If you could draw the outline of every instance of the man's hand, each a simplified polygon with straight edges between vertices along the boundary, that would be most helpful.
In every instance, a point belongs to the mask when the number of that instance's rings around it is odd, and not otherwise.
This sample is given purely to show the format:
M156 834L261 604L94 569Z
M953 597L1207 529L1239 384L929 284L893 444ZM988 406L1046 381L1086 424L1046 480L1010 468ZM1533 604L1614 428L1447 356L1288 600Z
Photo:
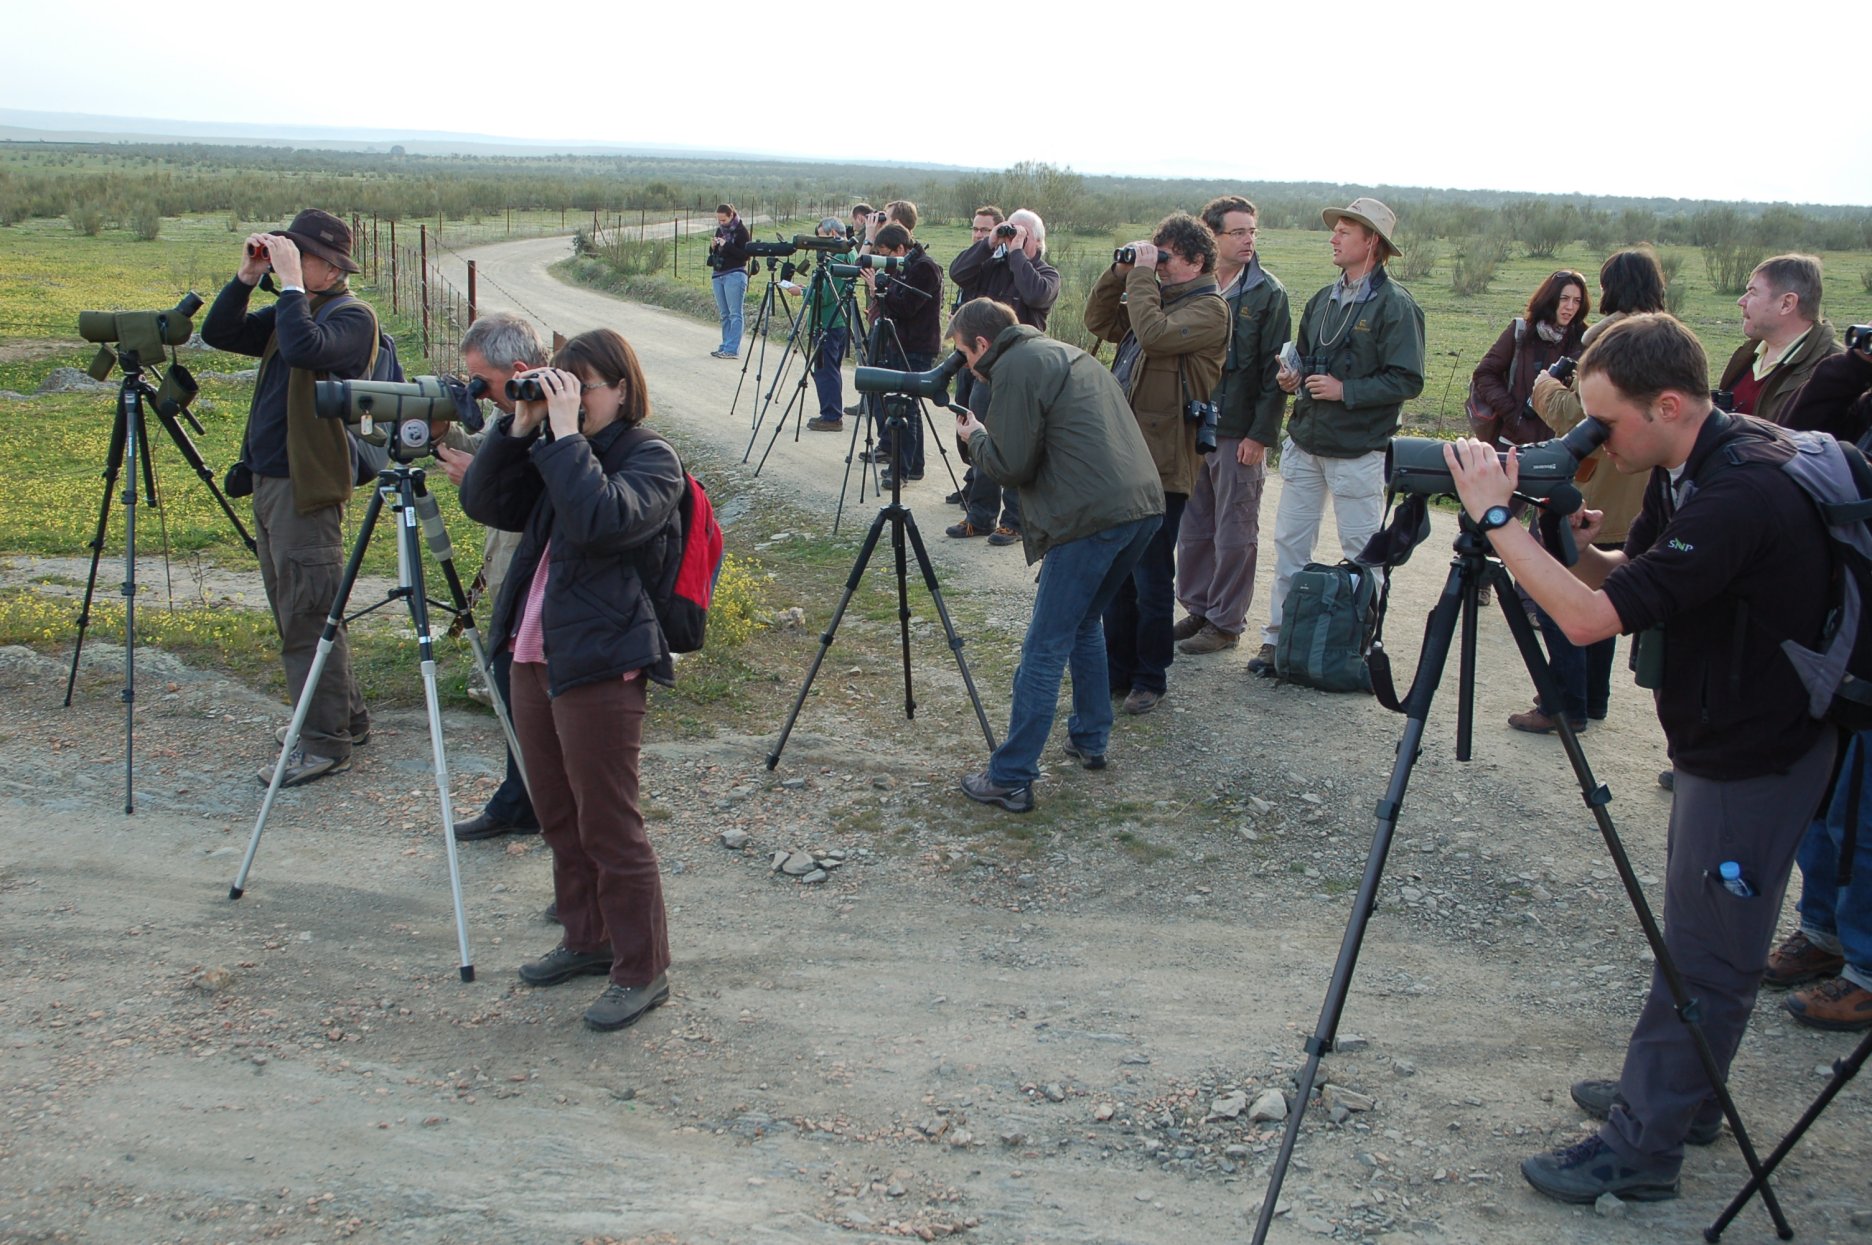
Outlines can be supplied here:
M1299 371L1282 365L1277 372L1277 385L1284 393L1293 394L1298 391L1300 379Z
M434 449L435 455L451 483L459 489L469 465L473 460L473 455L437 442Z
M1139 241L1130 245L1135 249L1136 257L1135 266L1150 270L1155 269L1159 253L1158 248L1148 241ZM1128 271L1133 265L1120 265L1121 271Z
M1264 463L1266 458L1267 446L1251 438L1243 437L1238 444L1237 458L1239 465L1252 467Z
M965 410L963 414L957 415L957 437L965 443L970 440L976 431L985 431L985 427L973 412Z
M1506 454L1506 467L1497 451L1479 440L1464 438L1444 445L1443 455L1453 477L1458 495L1470 517L1479 521L1490 507L1509 505L1518 480L1518 454Z
M1010 253L1021 250L1024 254L1029 238L1028 231L1021 224L1011 224L1014 231L1013 237L1004 239Z
M282 287L295 286L303 290L305 286L301 257L298 247L290 238L280 235L265 235L271 258L272 269Z
M1595 543L1603 528L1605 515L1603 511L1582 508L1568 516L1569 524L1573 527L1576 545L1582 549Z
M1343 383L1340 379L1324 373L1319 373L1307 377L1304 382L1305 387L1310 396L1317 401L1342 401L1344 392Z
M256 286L272 265L268 246L269 236L263 233L255 233L248 236L242 244L242 261L237 271L237 279L249 286ZM257 256L252 253L257 248L259 252Z

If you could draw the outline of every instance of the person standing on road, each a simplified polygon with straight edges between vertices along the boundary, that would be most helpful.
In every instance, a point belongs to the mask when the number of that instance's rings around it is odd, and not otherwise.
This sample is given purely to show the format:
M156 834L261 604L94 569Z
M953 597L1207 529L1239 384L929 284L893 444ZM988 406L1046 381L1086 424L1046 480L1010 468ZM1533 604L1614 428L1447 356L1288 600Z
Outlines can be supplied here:
M743 335L744 310L749 280L747 265L750 257L746 248L751 241L751 234L730 203L721 203L716 210L718 224L710 243L709 265L713 271L711 284L722 328L721 344L710 356L721 359L737 359Z

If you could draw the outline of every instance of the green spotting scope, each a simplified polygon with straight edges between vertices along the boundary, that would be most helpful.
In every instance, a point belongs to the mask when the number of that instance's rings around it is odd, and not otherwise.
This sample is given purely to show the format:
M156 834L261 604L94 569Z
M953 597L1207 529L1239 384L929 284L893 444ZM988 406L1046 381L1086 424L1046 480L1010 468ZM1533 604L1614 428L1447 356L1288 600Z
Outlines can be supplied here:
M1512 452L1519 462L1517 493L1538 500L1548 498L1564 487L1571 487L1580 463L1605 442L1610 429L1590 416L1560 437L1497 452L1504 465ZM1399 437L1392 439L1386 451L1385 470L1387 488L1395 493L1430 496L1456 493L1454 482L1444 457L1445 441L1433 438Z

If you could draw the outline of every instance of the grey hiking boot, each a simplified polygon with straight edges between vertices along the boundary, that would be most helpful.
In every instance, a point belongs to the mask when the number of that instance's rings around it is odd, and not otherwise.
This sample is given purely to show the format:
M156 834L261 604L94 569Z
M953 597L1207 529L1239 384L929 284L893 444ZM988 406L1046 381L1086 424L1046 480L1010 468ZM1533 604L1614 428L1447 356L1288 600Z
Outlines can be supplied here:
M1596 1133L1578 1143L1524 1160L1520 1167L1526 1180L1539 1192L1565 1203L1591 1204L1607 1193L1628 1201L1653 1201L1677 1198L1680 1192L1680 1164L1654 1167L1637 1167L1626 1164Z
M282 788L300 786L326 776L343 773L351 767L351 758L336 759L307 752L301 748L288 754L281 782ZM256 777L263 786L271 786L275 770L272 765L257 770Z
M642 986L625 987L612 982L597 1000L584 1013L584 1022L593 1030L610 1031L625 1028L635 1023L650 1011L668 1000L669 994L666 974L660 974L651 982Z
M1034 805L1031 783L1009 788L996 784L985 770L961 778L960 786L965 795L978 802L995 805L1011 812L1022 813L1031 811Z

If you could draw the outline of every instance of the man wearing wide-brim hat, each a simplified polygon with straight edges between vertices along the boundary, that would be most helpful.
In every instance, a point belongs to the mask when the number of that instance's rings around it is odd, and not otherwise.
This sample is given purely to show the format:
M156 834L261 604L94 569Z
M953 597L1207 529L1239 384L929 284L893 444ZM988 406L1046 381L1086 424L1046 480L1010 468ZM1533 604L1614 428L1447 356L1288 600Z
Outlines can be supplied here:
M1402 253L1394 242L1397 215L1377 199L1362 196L1344 208L1326 208L1322 213L1339 279L1316 293L1305 306L1291 351L1284 351L1277 379L1282 391L1296 395L1280 457L1282 492L1275 525L1276 574L1261 651L1248 665L1256 674L1275 676L1283 609L1293 576L1309 562L1330 497L1343 557L1354 560L1382 523L1384 450L1400 426L1403 402L1420 394L1424 380L1424 316L1410 294L1389 277L1385 261Z
M345 279L359 270L351 255L352 235L345 223L326 212L311 208L298 214L287 229L247 236L236 276L221 290L202 326L202 337L210 347L260 358L240 462L230 476L230 492L241 485L241 465L251 479L256 537L264 584L279 632L289 695L298 702L328 613L340 585L344 560L341 526L344 505L353 492L356 464L344 422L317 418L313 403L315 379L354 379L368 375L379 347L378 325L373 309L350 294ZM293 786L349 768L352 748L369 737L369 713L352 676L347 637L340 629L283 780ZM247 310L253 290L270 271L280 287L277 302L256 312ZM273 766L258 771L261 782L271 782Z

